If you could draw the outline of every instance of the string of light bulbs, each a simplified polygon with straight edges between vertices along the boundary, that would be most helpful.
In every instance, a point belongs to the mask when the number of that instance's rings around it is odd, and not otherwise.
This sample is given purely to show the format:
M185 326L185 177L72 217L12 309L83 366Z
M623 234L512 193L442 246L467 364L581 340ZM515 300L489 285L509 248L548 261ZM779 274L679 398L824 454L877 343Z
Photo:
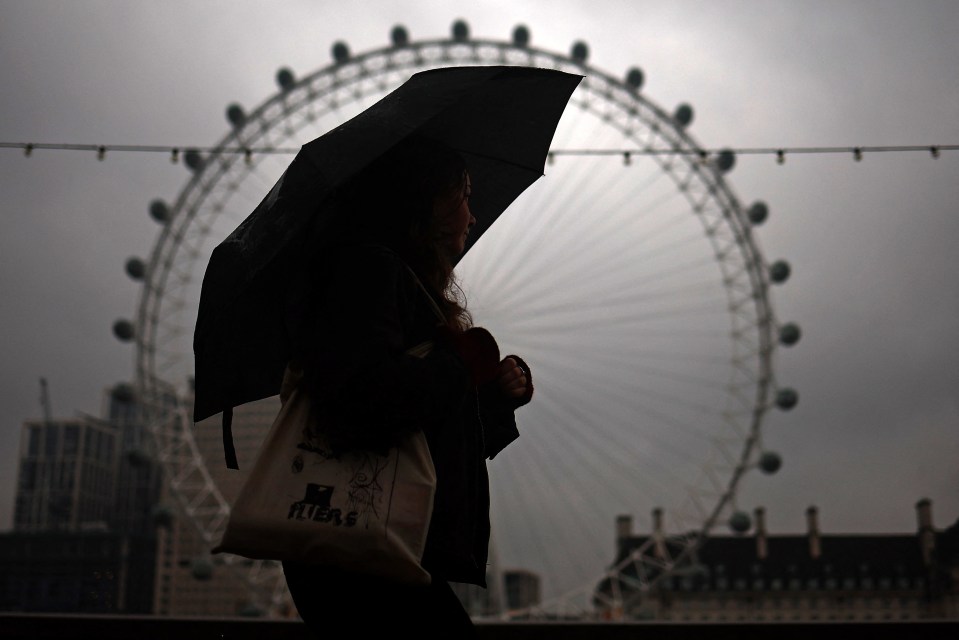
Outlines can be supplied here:
M783 164L788 155L809 154L846 154L860 162L866 153L915 152L926 152L933 158L939 158L942 152L959 150L959 145L939 145L836 146L794 147L768 147L705 149L676 147L670 148L618 149L551 149L547 157L551 162L560 156L619 156L627 166L634 156L695 155L703 161L724 155L770 155L775 157L777 163ZM283 147L186 147L163 145L118 144L114 145L11 142L0 142L0 148L20 149L27 158L35 151L81 151L94 152L98 160L104 160L108 152L164 153L169 155L171 162L177 163L184 154L243 154L247 162L251 162L254 155L295 155L301 148Z

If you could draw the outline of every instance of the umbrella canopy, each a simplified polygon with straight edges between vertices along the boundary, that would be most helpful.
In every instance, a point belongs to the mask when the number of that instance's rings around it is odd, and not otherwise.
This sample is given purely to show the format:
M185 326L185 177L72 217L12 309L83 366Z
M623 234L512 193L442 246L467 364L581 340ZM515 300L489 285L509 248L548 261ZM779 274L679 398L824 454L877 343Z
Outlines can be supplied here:
M204 276L194 337L195 372L194 421L200 420L239 405L277 394L291 351L284 315L284 292L290 277L289 269L310 230L320 229L334 208L323 206L330 194L403 139L415 134L437 140L458 151L466 160L473 184L478 186L469 204L477 221L470 234L468 250L505 209L543 173L548 150L560 117L582 76L547 69L501 66L439 68L417 73L397 89L349 121L303 146L279 180L253 212L213 251Z

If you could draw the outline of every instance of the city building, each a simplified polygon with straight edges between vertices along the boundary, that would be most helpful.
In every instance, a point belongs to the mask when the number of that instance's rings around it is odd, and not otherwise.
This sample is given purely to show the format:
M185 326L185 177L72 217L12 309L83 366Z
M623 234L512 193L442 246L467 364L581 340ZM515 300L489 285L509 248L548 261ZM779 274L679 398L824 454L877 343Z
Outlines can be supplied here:
M151 538L108 531L31 531L0 534L0 611L147 614L152 613L155 542Z
M22 425L17 488L13 524L14 532L108 530L114 507L117 467L117 429L108 422L85 418L27 421Z
M120 384L106 393L105 419L88 416L70 419L52 419L46 406L44 384L44 418L23 423L12 533L0 534L0 610L103 613L152 613L153 606L156 540L153 518L160 487L159 467L144 454L134 450L142 436L129 386Z
M606 619L639 619L680 622L693 621L769 622L959 620L959 521L942 531L933 528L931 502L922 499L917 505L918 528L916 534L880 534L838 535L821 533L815 506L808 509L806 535L772 535L766 530L763 509L756 509L752 535L711 536L690 556L660 575L648 575L649 590L638 589L636 565L620 563L652 539L664 545L664 557L670 557L670 539L657 530L645 536L633 534L631 516L618 517L615 567L623 566L616 583L607 577L597 585L597 616Z
M507 611L519 611L533 608L541 603L541 580L539 574L527 570L515 569L503 571L504 603Z

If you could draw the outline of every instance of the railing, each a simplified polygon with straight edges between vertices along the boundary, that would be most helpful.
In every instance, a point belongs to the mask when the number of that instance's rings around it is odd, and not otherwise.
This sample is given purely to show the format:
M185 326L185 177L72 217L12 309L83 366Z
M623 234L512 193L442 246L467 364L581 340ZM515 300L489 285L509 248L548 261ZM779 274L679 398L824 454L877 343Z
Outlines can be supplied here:
M959 638L959 620L951 621L768 623L548 623L538 622L478 623L480 640L684 640L755 640L764 639L787 640L867 638L874 640L922 640ZM302 622L237 618L179 618L142 616L0 613L0 637L4 640L67 640L73 638L94 638L98 640L269 640L316 640Z

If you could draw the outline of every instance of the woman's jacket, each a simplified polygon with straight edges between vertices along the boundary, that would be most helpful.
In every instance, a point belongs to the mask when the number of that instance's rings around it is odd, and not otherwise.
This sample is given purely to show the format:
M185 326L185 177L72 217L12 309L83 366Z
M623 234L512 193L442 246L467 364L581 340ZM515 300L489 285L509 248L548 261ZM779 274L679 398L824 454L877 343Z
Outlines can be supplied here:
M421 428L426 436L437 474L434 509L422 564L435 578L485 586L490 531L489 490L486 462L519 436L513 410L530 399L514 400L501 395L494 382L476 387L455 342L447 339L427 294L404 262L393 250L378 245L357 245L334 252L315 273L321 281L314 283L305 336L304 385L313 398L318 421L334 447L386 449L405 434ZM408 349L426 341L434 341L432 350L424 359L405 354Z

